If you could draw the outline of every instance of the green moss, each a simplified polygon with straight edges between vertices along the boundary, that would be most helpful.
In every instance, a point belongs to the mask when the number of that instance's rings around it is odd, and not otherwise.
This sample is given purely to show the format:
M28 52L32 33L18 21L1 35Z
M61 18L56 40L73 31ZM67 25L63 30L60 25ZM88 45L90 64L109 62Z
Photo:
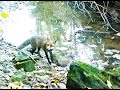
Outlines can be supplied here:
M68 76L67 87L70 88L71 88L71 84L72 86L74 82L75 83L79 86L76 86L83 89L85 89L83 88L90 87L94 89L109 89L109 87L107 85L107 80L111 82L113 86L112 88L120 86L119 85L119 77L106 71L97 69L97 68L91 66L82 62L78 61L76 62L71 64L70 67L70 72L69 70L68 74L67 78ZM70 81L71 83L69 83ZM116 80L113 80L114 79Z

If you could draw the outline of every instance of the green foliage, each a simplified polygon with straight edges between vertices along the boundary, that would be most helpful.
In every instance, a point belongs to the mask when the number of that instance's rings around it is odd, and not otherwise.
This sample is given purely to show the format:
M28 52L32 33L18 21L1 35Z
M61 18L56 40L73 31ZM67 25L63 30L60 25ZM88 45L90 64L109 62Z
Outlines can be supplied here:
M44 1L39 1L36 6L36 7L32 12L33 16L35 16L39 22L45 21L44 22L47 24L46 31L50 31L49 32L50 36L54 36L52 37L58 40L60 40L60 36L66 28L67 27L63 27L62 25L63 21L65 25L66 23L66 26L68 22L71 22L72 18L76 18L75 17L72 13L71 9L68 7L66 3L68 2L60 1L46 1L48 2ZM38 23L37 27L40 28L38 32L39 32L39 31L43 33L43 31L44 31L46 30L41 30L44 28L41 28L39 24L41 23Z
M37 5L35 9L33 11L33 15L40 19L41 21L45 21L45 22L49 23L51 18L52 18L53 12L53 7L52 2L39 1L41 2L37 3Z
M13 82L16 81L23 81L24 80L26 75L24 70L22 69L14 73L14 75L12 75L11 79Z
M0 13L1 17L5 18L5 19L9 17L9 14L7 12L2 12L1 15Z
M0 33L4 32L2 31L4 30L0 30Z

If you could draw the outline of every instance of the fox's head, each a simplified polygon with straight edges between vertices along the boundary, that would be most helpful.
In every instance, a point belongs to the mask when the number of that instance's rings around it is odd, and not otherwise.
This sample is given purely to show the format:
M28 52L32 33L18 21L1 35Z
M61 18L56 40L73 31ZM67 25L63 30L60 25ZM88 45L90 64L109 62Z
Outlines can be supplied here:
M53 50L55 46L56 41L51 40L48 40L47 44L46 42L46 46L47 50Z

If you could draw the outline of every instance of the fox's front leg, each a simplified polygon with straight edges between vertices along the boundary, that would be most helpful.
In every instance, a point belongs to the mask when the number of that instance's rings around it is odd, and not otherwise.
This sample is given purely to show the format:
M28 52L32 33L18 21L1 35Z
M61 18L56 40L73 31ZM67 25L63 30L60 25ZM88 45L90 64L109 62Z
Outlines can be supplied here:
M48 54L45 50L45 54L47 59L49 63L50 65L51 63L49 59Z
M51 61L53 64L53 57L52 50L51 50L49 51L48 51L50 55Z

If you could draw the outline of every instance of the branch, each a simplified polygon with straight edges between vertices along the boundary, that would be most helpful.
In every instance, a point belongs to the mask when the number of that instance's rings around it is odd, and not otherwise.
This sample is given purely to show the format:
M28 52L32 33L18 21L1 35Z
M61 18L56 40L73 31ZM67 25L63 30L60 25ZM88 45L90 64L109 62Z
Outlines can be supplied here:
M113 31L118 32L120 31L115 30L111 25L108 20L104 11L104 7L103 10L103 12L101 12L99 8L97 3L95 2L94 2L96 5L97 9L99 12L104 22L105 23L107 24L103 26L107 26L107 30L109 26Z
M87 10L85 6L86 3L90 3L90 7L94 9L94 11L95 9L97 13L97 10L100 15L105 25L103 25L107 27L107 29L110 28L114 31L116 32L120 32L116 30L111 26L111 25L106 15L107 10L109 3L109 1L107 1L107 5L106 6L104 0L103 2L103 6L98 4L94 1L75 1L74 4L75 2L74 6L75 6L84 13L84 14L86 17L85 13L87 13L91 19L91 21L93 21L91 16L90 11ZM93 6L94 6L94 7L93 8ZM100 8L101 8L101 9L100 10Z

